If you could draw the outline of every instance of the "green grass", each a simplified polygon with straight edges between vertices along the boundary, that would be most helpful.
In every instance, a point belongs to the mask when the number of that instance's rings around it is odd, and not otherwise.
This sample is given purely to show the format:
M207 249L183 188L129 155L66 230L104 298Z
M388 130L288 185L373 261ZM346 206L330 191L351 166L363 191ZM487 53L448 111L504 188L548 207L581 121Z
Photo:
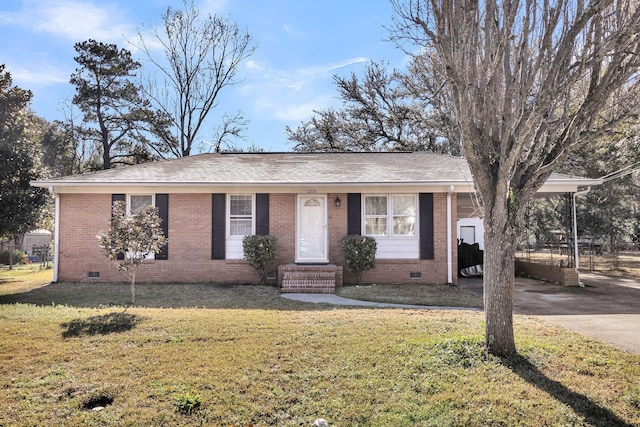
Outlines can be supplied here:
M403 304L448 307L463 307L482 308L483 304L482 296L458 286L448 285L420 285L414 284L392 285L377 285L372 285L347 286L337 289L336 293L344 297L377 302L390 302Z
M79 426L84 425L117 426L157 425L290 426L308 425L321 416L333 426L419 426L640 425L640 358L529 317L516 316L516 337L521 356L510 361L484 355L483 349L483 313L456 311L340 308L300 303L279 298L274 288L197 285L181 286L142 285L139 291L140 304L152 303L158 306L129 308L100 306L97 301L125 304L128 300L127 285L86 285L58 284L1 297L0 314L0 426ZM175 299L188 308L157 308ZM197 292L203 304L195 304L182 293ZM208 293L221 299L216 307L195 308L214 304ZM93 291L97 296L81 298L75 295Z
M0 266L0 295L14 294L28 291L35 288L38 288L52 280L53 272L52 268L44 269L40 268L39 264L33 264L24 266L19 265L10 270L5 266Z

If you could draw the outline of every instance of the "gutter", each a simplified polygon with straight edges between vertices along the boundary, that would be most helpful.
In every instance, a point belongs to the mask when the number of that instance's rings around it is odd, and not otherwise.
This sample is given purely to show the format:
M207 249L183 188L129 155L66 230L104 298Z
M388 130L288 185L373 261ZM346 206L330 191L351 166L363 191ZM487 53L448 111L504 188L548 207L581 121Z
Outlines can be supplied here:
M60 244L59 240L60 236L60 195L57 193L55 193L53 187L49 187L49 190L54 197L55 206L54 209L54 243L53 266L53 276L52 283L58 283L59 263L59 252Z
M452 221L451 216L452 212L452 194L454 191L454 187L455 186L451 185L447 194L447 283L452 285L453 281L453 274L452 251L453 250L452 243L452 234L451 230L452 226Z
M110 182L64 181L31 181L31 185L35 187L50 188L54 187L61 189L66 187L83 188L143 187L174 187L178 188L185 187L232 187L245 186L286 188L291 187L316 187L320 188L333 187L344 188L342 187L383 186L461 186L470 188L473 193L473 186L467 181L439 181L435 180L425 181L415 181L391 180L389 181L360 181L344 182L330 181L322 182L318 181L300 182L266 181L212 181L210 182L198 181L191 182L187 181L176 182L162 181L114 181Z

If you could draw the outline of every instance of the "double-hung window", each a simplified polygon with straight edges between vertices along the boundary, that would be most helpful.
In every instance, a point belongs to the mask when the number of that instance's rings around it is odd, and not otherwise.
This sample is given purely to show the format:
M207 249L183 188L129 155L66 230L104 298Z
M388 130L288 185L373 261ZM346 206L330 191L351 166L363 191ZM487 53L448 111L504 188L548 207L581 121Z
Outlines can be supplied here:
M388 228L388 196L384 195L365 195L365 235L376 236L386 236Z
M364 195L364 234L376 237L416 237L416 232L415 227L416 223L417 203L415 194L375 194L375 195Z
M126 209L127 215L131 215L135 214L144 210L149 206L155 206L155 198L153 194L128 194L126 200L127 205ZM156 255L152 252L145 257L148 260L154 260Z
M406 237L411 236L415 236L416 212L416 195L394 195L391 197L392 203L392 209L393 235Z
M152 194L130 194L127 198L127 214L129 215L137 213L144 210L149 206L154 206L154 198Z
M229 237L243 237L246 235L254 234L254 214L255 208L253 195L249 194L233 194L229 196Z

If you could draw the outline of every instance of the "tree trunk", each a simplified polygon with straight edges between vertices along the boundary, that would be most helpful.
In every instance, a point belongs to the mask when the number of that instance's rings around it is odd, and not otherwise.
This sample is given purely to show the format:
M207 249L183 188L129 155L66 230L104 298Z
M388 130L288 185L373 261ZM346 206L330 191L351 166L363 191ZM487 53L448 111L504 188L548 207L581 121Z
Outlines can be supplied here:
M131 277L131 300L132 306L135 306L136 302L135 282L136 278L136 274L134 271Z
M485 341L488 352L495 355L512 355L516 354L513 324L513 304L515 277L515 255L516 243L515 234L512 227L506 227L507 221L499 221L503 224L491 223L485 219L484 283L485 336Z

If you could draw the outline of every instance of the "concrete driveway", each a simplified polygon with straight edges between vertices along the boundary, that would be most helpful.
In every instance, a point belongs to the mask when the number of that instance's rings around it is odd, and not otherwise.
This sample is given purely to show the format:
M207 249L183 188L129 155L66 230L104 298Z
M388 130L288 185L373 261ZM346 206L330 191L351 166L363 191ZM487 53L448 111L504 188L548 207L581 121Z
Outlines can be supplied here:
M546 321L568 328L589 337L612 344L622 349L640 355L640 280L636 279L610 276L588 273L581 273L580 278L585 287L575 287L569 288L562 286L530 279L517 278L516 283L514 301L514 310L515 314L534 315ZM461 279L460 285L478 292L482 291L482 281L478 279Z

